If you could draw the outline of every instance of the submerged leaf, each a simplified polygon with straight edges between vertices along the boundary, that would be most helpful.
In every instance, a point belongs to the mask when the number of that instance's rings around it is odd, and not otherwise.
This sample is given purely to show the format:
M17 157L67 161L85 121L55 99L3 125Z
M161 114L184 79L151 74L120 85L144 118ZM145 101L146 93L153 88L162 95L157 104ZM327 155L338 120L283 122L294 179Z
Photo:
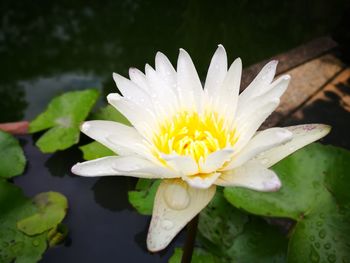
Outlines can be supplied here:
M349 173L350 167L350 152L345 150L330 146L323 146L319 144L313 144L299 151L277 164L273 168L279 176L282 182L282 188L276 193L264 193L238 188L225 188L225 197L235 206L255 214L266 216L284 217L294 219L297 223L291 234L291 240L289 245L288 262L299 262L326 261L335 262L350 258L350 228L348 222L350 222L350 201L348 189L350 181Z
M26 161L23 151L19 144L18 140L11 135L5 132L0 131L0 178L8 178L22 174L24 170Z
M129 201L137 211L141 214L146 215L150 215L152 214L154 199L159 185L161 181L162 180L143 179L139 179L135 191L129 191L128 194Z
M92 89L87 90L68 92L53 99L49 104L46 110L38 116L30 123L29 130L32 133L44 130L51 128L51 129L42 135L36 143L42 152L47 153L65 149L71 146L79 141L79 126L83 120L87 117L91 109L95 103L98 97L98 91Z
M37 213L36 213L17 222L17 226L20 230L29 235L35 235L51 229L55 227L62 221L65 216L68 205L67 200L62 194L55 192L46 192L37 195L33 199L34 203L38 209Z

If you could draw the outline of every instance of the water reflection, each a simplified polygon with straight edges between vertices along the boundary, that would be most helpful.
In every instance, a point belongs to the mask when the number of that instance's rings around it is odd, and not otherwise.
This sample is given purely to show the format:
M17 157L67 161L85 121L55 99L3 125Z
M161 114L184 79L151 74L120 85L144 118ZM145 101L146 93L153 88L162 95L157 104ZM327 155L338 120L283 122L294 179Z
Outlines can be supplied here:
M145 62L152 62L156 51L160 50L166 53L175 62L179 47L184 47L191 52L201 76L205 74L209 60L218 43L224 44L230 56L230 60L239 55L247 65L288 49L316 36L325 34L337 24L343 10L340 4L346 1L328 1L324 0L315 2L310 0L284 1L275 0L269 1L222 1L216 4L211 1L188 0L168 2L158 0L154 1L130 1L78 2L65 2L43 1L38 3L4 0L1 4L0 14L2 18L0 28L0 94L3 100L0 107L0 121L14 121L23 117L31 118L43 109L48 101L60 90L66 90L96 86L102 89L105 94L115 89L111 76L113 70L126 75L129 66L143 67ZM77 81L67 82L67 78L75 78ZM27 103L31 106L25 110Z
M113 211L120 211L126 209L130 210L134 210L129 203L128 198L128 191L133 190L136 183L136 179L125 177L113 176L115 177L103 177L97 180L92 189L94 193L94 198L96 202L104 208Z
M64 151L60 151L56 152L53 154L46 160L45 165L48 169L51 175L54 176L58 177L62 177L66 175L72 175L71 171L70 171L72 166L76 163L82 159L81 156L81 151L76 147L72 147Z

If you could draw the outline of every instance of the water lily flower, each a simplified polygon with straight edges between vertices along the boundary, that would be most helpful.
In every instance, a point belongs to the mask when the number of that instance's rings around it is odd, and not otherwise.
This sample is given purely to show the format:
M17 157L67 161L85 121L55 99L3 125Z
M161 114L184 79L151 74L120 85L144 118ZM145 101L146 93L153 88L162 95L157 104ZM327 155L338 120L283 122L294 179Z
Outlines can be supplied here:
M155 59L155 69L147 64L144 73L132 67L129 72L130 80L114 72L113 77L122 95L114 93L107 95L108 102L124 115L129 120L133 127L110 121L95 120L85 122L81 127L82 132L114 151L119 156L111 156L76 164L72 169L72 173L83 176L132 176L142 178L159 178L163 179L156 193L153 212L147 239L147 246L150 251L158 251L165 248L182 228L208 204L215 194L216 186L235 187L244 187L260 191L276 191L281 187L281 183L275 172L268 168L300 148L326 135L330 130L330 126L319 124L309 124L282 128L278 127L257 131L266 118L275 110L290 81L290 76L284 75L274 80L277 62L272 61L266 65L246 89L239 95L242 66L241 59L237 58L228 69L226 52L223 46L219 45L211 61L203 88L194 65L188 53L180 48L176 71L164 54L158 52Z

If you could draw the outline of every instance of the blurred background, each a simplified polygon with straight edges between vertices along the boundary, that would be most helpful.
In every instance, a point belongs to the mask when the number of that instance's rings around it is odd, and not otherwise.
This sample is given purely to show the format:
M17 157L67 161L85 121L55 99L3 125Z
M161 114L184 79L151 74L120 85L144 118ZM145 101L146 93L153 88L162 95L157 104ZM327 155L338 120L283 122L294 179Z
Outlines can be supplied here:
M288 50L320 36L333 35L339 31L340 38L349 33L346 23L346 0L307 0L285 1L278 0L262 1L204 1L196 0L174 1L145 0L109 1L20 1L0 0L0 20L0 122L14 121L24 119L31 119L38 114L52 97L67 90L96 87L106 94L116 89L112 79L112 71L126 75L129 67L143 68L145 63L153 65L155 53L160 50L167 55L175 65L179 47L186 49L192 57L202 79L204 78L210 59L218 44L223 44L227 50L230 62L238 56L242 58L244 67Z
M349 51L349 2L342 0L301 0L289 1L283 0L255 1L251 0L229 1L180 0L176 1L147 0L79 1L26 1L0 0L0 123L32 119L44 110L49 101L55 96L67 91L91 88L100 89L102 96L98 106L102 105L106 94L117 90L112 78L112 71L126 75L130 66L143 70L145 63L153 65L156 52L163 51L175 65L179 47L185 48L190 54L203 81L211 58L218 44L224 44L231 62L238 56L242 58L245 68L324 36L330 37L337 42L337 55L347 64ZM70 174L70 167L83 158L76 146L66 151L43 155L35 146L31 136L21 136L20 140L29 162L25 174L15 179L15 183L23 188L28 197L40 192L52 190L59 191L68 197L70 208L66 222L69 229L69 237L64 245L50 250L45 254L42 262L119 262L157 262L167 262L175 246L183 246L184 234L180 235L167 250L157 254L150 254L145 246L149 217L141 216L128 204L127 191L134 188L135 179L115 177L95 178L80 178ZM335 120L332 106L338 107L340 99L333 94L331 103L321 103L322 113L311 111L307 120L329 123L323 119L326 115L330 121ZM346 129L350 111L344 109L341 116L343 126L331 138L347 138ZM344 141L339 146L350 146L349 138ZM343 65L339 67L339 72L348 66ZM294 123L288 120L286 124Z

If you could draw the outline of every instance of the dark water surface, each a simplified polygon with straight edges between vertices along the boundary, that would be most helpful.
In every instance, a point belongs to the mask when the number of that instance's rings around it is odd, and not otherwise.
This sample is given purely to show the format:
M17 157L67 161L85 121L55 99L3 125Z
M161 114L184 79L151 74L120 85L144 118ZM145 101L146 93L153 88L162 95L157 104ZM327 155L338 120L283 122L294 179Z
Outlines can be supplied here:
M225 45L231 62L237 56L241 57L245 66L285 51L314 38L330 33L340 20L343 10L341 3L346 1L307 0L285 1L276 0L266 1L159 1L96 1L17 1L1 0L0 5L0 122L23 120L31 120L44 109L52 97L65 91L95 87L104 95L116 89L112 79L112 72L126 74L129 67L134 66L142 69L147 61L153 66L155 53L159 50L165 53L175 63L179 47L185 48L191 55L203 80L211 57L218 43ZM65 194L69 201L70 209L65 222L70 229L68 241L64 245L51 249L44 255L43 262L166 262L176 245L183 246L184 234L180 235L165 252L153 255L147 252L145 243L149 217L139 215L127 202L127 191L135 185L134 179L118 177L88 178L73 176L69 171L72 164L81 160L81 153L75 148L50 155L44 155L35 147L31 136L20 137L28 160L28 166L24 175L15 179L15 183L23 188L28 197L40 192L54 190Z

